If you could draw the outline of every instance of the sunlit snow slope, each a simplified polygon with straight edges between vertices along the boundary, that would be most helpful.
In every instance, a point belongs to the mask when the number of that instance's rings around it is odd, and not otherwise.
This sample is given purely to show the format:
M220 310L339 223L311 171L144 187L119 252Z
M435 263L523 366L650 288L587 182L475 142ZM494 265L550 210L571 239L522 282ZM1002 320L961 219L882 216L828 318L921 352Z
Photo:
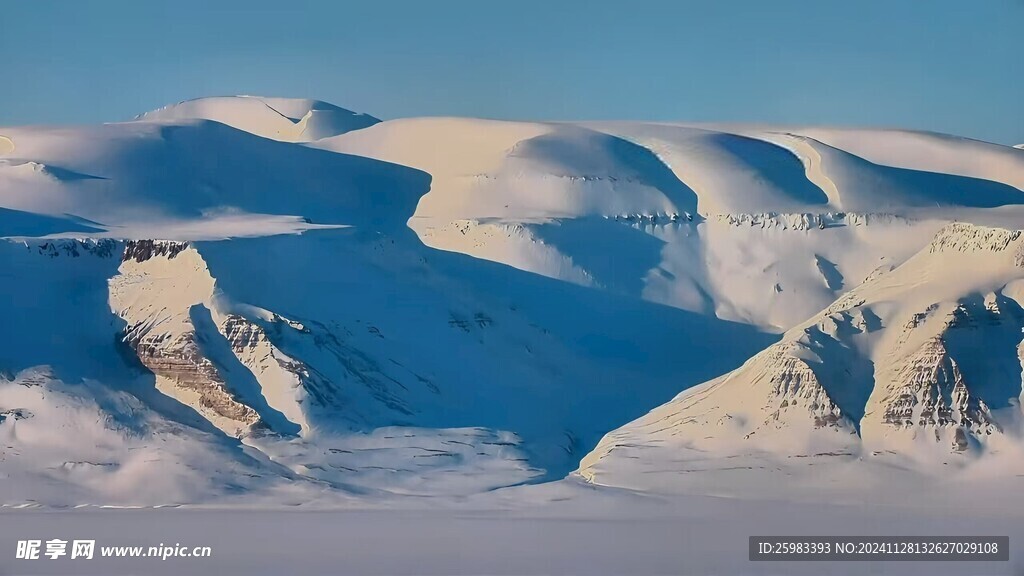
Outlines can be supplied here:
M807 321L788 330L781 341L750 359L740 368L693 389L607 436L582 463L579 473L593 482L651 489L713 489L727 493L739 493L753 485L806 484L809 491L829 490L831 483L885 489L894 474L917 472L935 485L968 481L977 475L1010 476L1021 471L1021 379L1024 348L1024 235L1021 231L959 223L946 225L924 249L893 270L883 269Z
M1014 149L946 136L901 132L816 129L815 136L836 141L833 132L856 144L858 153L876 147L873 161L788 129L718 128L636 123L544 124L448 118L394 120L316 143L317 147L367 156L418 168L432 174L431 186L409 223L427 245L499 262L558 279L781 332L819 310L883 264L898 263L922 247L947 220L981 218L982 208L997 208L998 219L1021 213L1024 157ZM952 172L932 171L936 165L920 158L966 156ZM924 149L917 154L889 144L891 138Z
M200 98L182 102L140 115L137 119L144 121L175 121L199 119L213 120L264 137L289 142L307 142L338 135L370 126L381 121L371 116L347 110L322 101L304 99L270 98L250 96Z

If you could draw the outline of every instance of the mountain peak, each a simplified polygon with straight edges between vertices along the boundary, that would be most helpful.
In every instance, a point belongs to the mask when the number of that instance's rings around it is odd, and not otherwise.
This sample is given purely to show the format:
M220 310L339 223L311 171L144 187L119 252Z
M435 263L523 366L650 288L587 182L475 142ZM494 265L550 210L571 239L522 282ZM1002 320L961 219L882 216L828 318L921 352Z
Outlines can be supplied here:
M237 96L207 97L183 101L137 116L135 121L155 121L160 122L202 119L217 121L241 130L272 139L290 142L307 142L338 135L368 127L380 122L378 118L342 108L326 102L309 99L266 97L246 95Z

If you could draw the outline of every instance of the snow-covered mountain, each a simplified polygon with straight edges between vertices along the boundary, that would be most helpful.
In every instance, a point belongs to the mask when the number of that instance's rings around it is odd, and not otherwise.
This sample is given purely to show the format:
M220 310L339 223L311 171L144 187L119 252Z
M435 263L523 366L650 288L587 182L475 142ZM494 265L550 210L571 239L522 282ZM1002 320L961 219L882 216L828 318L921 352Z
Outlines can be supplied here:
M918 133L816 129L817 138L852 142L860 153L875 144L874 162L782 127L737 127L719 128L632 123L583 125L524 123L445 118L395 120L313 144L317 147L375 158L420 169L432 175L430 192L422 198L409 225L427 245L499 262L539 274L781 332L823 308L882 264L897 264L923 246L944 223L955 219L988 218L986 208L1004 206L998 217L1019 213L1024 183L1024 158L1006 148L948 136ZM961 158L951 173L930 171L935 157ZM926 150L918 155L887 143L891 139Z
M583 461L579 473L592 482L643 488L684 489L714 481L722 492L737 490L735 470L744 469L748 476L799 476L815 464L816 470L847 469L852 461L867 467L893 467L947 479L982 462L993 470L1019 469L1021 452L1021 385L1024 351L1024 232L955 222L944 227L924 249L894 269L884 267L815 316L787 331L782 340L751 358L742 367L680 394L677 398L607 436Z
M1000 230L1024 216L1024 157L1011 148L927 133L818 128L627 123L530 123L448 118L381 121L316 101L236 97L200 99L168 107L127 122L88 127L0 127L0 261L9 297L0 302L7 329L0 353L0 503L191 503L243 493L281 502L361 494L464 494L563 476L575 469L597 483L630 485L654 465L659 488L677 483L677 451L652 449L620 461L626 445L680 441L726 457L748 456L748 445L780 458L817 449L847 453L892 452L922 461L1011 451L1020 442L1011 417L1021 385L1017 351L1021 322L1016 283L1019 233ZM700 382L711 382L659 408L673 425L655 435L644 419L601 437ZM688 413L691 398L710 398Z
M308 142L365 128L381 121L366 114L353 112L322 101L306 99L272 98L249 96L209 97L185 101L140 115L137 120L170 122L199 119L213 120L264 137L287 142Z

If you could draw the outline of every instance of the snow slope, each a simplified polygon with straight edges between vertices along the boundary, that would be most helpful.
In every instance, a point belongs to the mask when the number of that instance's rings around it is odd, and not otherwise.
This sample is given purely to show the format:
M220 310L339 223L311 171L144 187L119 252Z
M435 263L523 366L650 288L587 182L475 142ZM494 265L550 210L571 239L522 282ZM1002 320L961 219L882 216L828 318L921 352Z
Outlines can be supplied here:
M177 124L138 122L69 128L0 128L18 146L14 152L0 157L0 200L5 208L52 217L87 219L92 227L103 229L108 237L185 239L235 236L307 229L324 225L357 225L371 222L382 227L403 226L429 181L427 174L361 157L330 153L269 140L212 121L187 120Z
M942 135L894 130L837 129L813 127L722 125L677 125L613 122L588 125L648 147L673 168L680 179L694 187L701 199L701 212L719 213L817 210L856 211L905 210L919 205L986 206L1020 203L1017 195L1024 186L1024 159L1005 147Z
M1021 155L1006 147L986 142L943 134L902 130L872 130L811 127L800 132L825 143L862 157L869 161L884 165L923 171L952 174L1004 183L1019 189L1024 188L1024 160Z
M185 101L140 115L136 119L142 121L177 122L201 119L212 120L267 138L288 142L307 142L338 135L370 126L379 122L376 118L365 114L353 112L321 101L306 99L272 98L249 96L234 96L230 97L209 97Z
M821 351L835 381L819 384L828 435L794 415L780 431L786 448L818 443L922 454L961 443L954 428L941 428L939 445L918 446L874 416L894 410L893 387L846 386L844 373L863 375L894 347L877 337L917 310L918 299L941 301L940 317L966 305L970 316L1013 312L1003 256L966 256L961 271L936 272L936 296L917 285L921 270L945 270L920 252L953 220L1001 227L1021 218L1023 197L1004 151L978 146L948 173L885 144L887 133L857 139L849 152L826 133L628 123L535 123L432 117L381 122L313 101L238 97L200 99L144 115L135 121L88 127L0 127L0 268L9 297L0 302L8 331L0 350L0 471L7 480L0 502L155 504L214 501L240 494L267 502L305 502L325 496L463 495L566 476L608 432L700 382L765 369L810 378L801 346ZM1009 423L986 435L1009 404L977 377L977 351L950 336L949 349L914 342L915 362L956 363L969 392L961 415L967 447L958 458L1013 445ZM805 320L888 277L902 278L903 291L870 307L872 315ZM741 427L767 416L754 410L786 400L743 392L728 396L752 414ZM962 282L984 272L1003 282L974 299ZM599 480L615 459L582 465ZM82 431L75 443L57 445L63 429ZM1018 325L1009 323L990 333L1001 343ZM159 483L139 463L160 461ZM891 383L906 380L902 364L892 363ZM714 438L730 447L737 431ZM999 373L1013 371L1000 354Z
M1021 189L1024 184L1024 160L1010 147L948 134L889 128L871 128L795 125L705 123L672 123L671 126L735 134L760 139L772 135L799 134L880 165L922 171L956 175L1002 183Z
M424 196L409 224L429 246L492 260L550 277L780 331L821 309L881 264L899 262L924 245L945 221L978 218L978 208L1005 206L1001 220L1019 212L1024 192L1000 181L877 164L803 135L737 127L722 129L639 123L544 124L444 118L395 120L316 143L316 147L363 155L417 168L432 175L430 192ZM991 156L997 168L1003 146L974 154ZM819 263L825 266L845 282L824 278ZM887 134L878 132L872 137L883 142Z

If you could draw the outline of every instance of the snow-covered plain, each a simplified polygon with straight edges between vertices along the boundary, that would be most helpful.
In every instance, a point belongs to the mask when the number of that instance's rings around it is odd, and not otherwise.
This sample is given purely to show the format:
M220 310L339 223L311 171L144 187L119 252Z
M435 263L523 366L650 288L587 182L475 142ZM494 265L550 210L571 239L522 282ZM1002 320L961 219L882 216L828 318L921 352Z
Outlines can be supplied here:
M312 100L225 96L184 102L120 123L83 127L0 127L0 315L5 327L0 356L0 514L25 526L164 521L185 534L239 533L224 544L241 552L252 535L300 510L335 510L306 516L312 535L340 523L347 545L325 554L308 541L217 565L217 572L281 571L302 553L314 572L329 572L343 554L359 573L800 573L814 567L747 564L746 535L757 533L1008 533L1024 514L1004 505L1024 491L1021 361L1024 356L1024 150L933 133L792 126L510 122L459 118L419 118L384 121ZM385 534L420 559L386 560L361 540ZM231 507L234 511L96 511L105 506ZM149 536L109 524L111 538ZM1010 573L1013 562L982 573Z
M765 575L792 576L830 574L857 576L867 574L1018 575L1024 563L1017 543L1024 535L1019 515L990 507L969 511L949 505L917 508L727 499L699 496L672 498L599 488L572 481L508 489L459 503L419 502L394 508L350 506L344 510L294 508L285 510L226 508L210 509L7 511L0 526L0 539L7 543L31 535L73 538L85 535L107 545L148 546L163 543L212 546L211 558L55 560L23 561L0 559L0 566L12 573L100 575L143 574L250 574L481 575ZM1010 535L1010 562L749 562L747 556L747 535L848 535L857 534L922 535Z

